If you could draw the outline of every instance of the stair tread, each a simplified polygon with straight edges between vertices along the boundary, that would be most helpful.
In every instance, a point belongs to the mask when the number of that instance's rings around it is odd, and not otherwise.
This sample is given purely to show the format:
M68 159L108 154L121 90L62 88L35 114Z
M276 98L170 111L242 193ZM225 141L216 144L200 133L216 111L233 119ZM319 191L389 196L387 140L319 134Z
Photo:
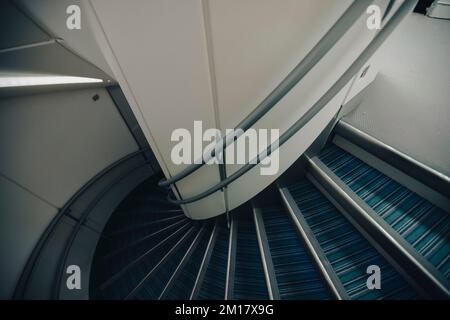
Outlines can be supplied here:
M331 299L332 297L312 259L306 249L289 217L281 206L261 208L261 212L264 225L277 280L281 299Z
M205 252L207 247L208 240L212 231L210 227L201 237L197 247L194 250L190 258L183 267L178 277L174 282L173 286L167 293L164 297L164 299L173 300L189 300L197 275L199 269Z
M201 286L197 299L223 300L225 293L226 272L227 266L229 233L225 223L221 223L218 227L218 232L211 258L206 270L204 279Z
M450 252L450 215L416 194L337 146L331 145L321 153L320 160L326 165L397 232L444 275L450 280L450 264L449 260Z
M315 187L312 183L305 179L288 187L296 203L317 239L325 254L347 292L352 299L397 299L412 298L416 295L406 282L354 227ZM381 268L382 285L380 290L368 290L366 283L368 276L366 270L369 265L377 265ZM320 214L326 211L328 217L333 218L323 225L315 225L315 216ZM348 239L348 244L340 245L339 238ZM311 206L311 201L320 202L320 206Z

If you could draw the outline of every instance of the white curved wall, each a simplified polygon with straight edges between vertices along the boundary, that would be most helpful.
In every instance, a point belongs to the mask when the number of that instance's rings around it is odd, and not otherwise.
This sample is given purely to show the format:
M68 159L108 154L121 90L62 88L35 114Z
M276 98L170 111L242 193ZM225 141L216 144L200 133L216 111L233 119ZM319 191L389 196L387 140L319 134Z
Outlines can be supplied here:
M320 98L351 65L354 61L367 46L375 35L375 31L369 30L366 26L367 15L363 15L347 33L336 45L303 79L298 85L294 88L267 114L252 127L255 128L280 128L280 136L316 103ZM351 80L320 113L295 135L291 139L288 143L280 148L280 167L279 174L272 176L263 176L259 174L260 164L230 185L230 208L235 208L262 190L271 183L303 154L336 114L343 103L352 82ZM242 165L227 165L227 173L231 174L239 169ZM382 0L377 2L382 8L386 6L387 2Z
M93 30L105 55L166 175L171 176L179 172L186 166L174 165L169 157L173 144L170 140L172 130L179 128L192 129L194 120L202 120L204 128L232 128L258 105L307 53L346 10L352 1L320 0L289 1L265 0L201 0L185 2L170 0L136 1L132 4L118 0L91 0ZM371 40L376 32L368 30L365 23L368 16L363 15L358 22L309 75L268 114L257 123L253 128L279 128L281 134L288 128L317 101L350 65ZM298 133L281 151L280 174L292 164L313 141L335 114L345 98L346 87L315 119ZM279 176L261 176L257 167L230 185L229 206L233 208L248 200ZM189 197L219 182L218 165L206 166L176 185L183 198ZM185 206L185 213L196 220L222 214L225 209L224 198L219 191L206 199ZM238 169L239 165L227 165L228 175ZM387 6L388 0L378 0L382 8Z
M40 94L12 97L0 99L0 258L4 263L0 264L0 299L10 298L26 262L43 232L60 209L83 185L104 168L139 148L106 90L102 88L95 89L71 90ZM100 100L95 101L91 98L97 93Z

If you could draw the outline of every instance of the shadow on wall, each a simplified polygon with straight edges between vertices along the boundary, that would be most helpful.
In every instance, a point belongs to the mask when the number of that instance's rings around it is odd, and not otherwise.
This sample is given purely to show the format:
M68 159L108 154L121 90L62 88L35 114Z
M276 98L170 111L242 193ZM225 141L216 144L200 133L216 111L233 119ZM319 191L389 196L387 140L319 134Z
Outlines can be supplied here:
M426 10L429 6L430 7L434 0L420 0L417 5L415 9L414 8L414 12L424 14L426 14Z

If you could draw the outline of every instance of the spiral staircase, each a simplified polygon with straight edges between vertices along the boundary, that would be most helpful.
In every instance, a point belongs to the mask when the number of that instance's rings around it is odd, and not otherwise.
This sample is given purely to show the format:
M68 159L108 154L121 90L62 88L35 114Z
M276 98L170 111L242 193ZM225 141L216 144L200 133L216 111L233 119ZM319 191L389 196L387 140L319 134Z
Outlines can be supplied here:
M450 256L450 216L444 211L337 145L344 139L338 134L316 156L304 156L305 172L293 174L280 179L260 196L230 213L228 218L224 215L204 221L193 221L184 216L182 209L166 200L167 190L158 186L158 177L150 178L137 188L122 202L109 221L97 246L90 281L90 294L93 299L282 299L411 299L436 297L449 298ZM368 266L378 266L381 274L381 289L368 289Z
M215 53L212 41L225 43L244 31L229 29L235 22L223 21L224 34L212 18L222 7L195 6L180 15L163 1L144 2L125 18L121 16L130 5L117 1L112 11L109 2L80 2L92 26L83 27L83 41L61 29L52 13L61 11L56 3L36 7L33 2L10 0L1 5L8 30L26 30L22 35L12 35L1 49L0 69L90 77L101 83L16 89L0 88L5 118L2 137L13 137L4 152L17 181L0 176L5 191L3 195L2 246L3 265L1 298L23 299L172 300L369 300L450 299L450 179L345 122L345 116L358 102L377 73L372 57L413 8L417 1L371 0L350 1L334 19L317 3L315 8L322 18L323 30L310 39L310 31L302 32L300 38L274 33L270 39L292 38L288 44L298 43L302 53L290 62L275 52L266 51L273 60L288 65L280 75L265 75L276 86L258 95L263 86L257 81L270 62L262 56L252 68L258 71L250 77L256 91L246 90L231 77L225 77L233 99L242 92L265 99L240 103L217 102L222 95L213 76L228 68L228 47ZM253 175L253 161L227 173L227 164L208 167L205 162L180 168L169 159L171 129L190 126L196 120L220 119L221 113L233 128L244 131L261 126L282 128L278 148L283 148L280 176ZM240 13L250 37L242 39L237 51L262 53L270 41L264 28L273 11L263 9L257 14L249 7ZM366 31L365 14L369 4L383 5L382 29ZM152 27L139 25L135 15L156 4L158 10L147 10L160 19L142 19L159 23ZM67 286L72 265L81 270L78 288ZM297 9L300 18L291 17L293 22L308 26L306 18L317 19L305 9ZM231 59L237 75L249 60L245 55ZM184 27L190 44L177 38ZM126 41L138 39L141 46L137 51ZM235 138L218 142L224 151ZM291 9L283 7L281 18ZM117 21L128 21L116 29ZM288 30L305 30L291 25ZM263 160L258 154L256 166ZM48 187L48 195L39 196ZM254 16L253 25L246 20Z

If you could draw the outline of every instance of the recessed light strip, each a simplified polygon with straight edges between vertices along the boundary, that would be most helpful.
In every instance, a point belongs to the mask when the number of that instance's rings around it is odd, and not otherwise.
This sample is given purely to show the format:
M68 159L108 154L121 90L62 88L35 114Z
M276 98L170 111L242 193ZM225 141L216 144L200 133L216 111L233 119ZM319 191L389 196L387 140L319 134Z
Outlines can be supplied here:
M0 77L0 88L35 86L49 85L68 84L100 83L104 81L102 79L82 77L68 76L24 76L20 77L16 76L9 76L5 77Z

